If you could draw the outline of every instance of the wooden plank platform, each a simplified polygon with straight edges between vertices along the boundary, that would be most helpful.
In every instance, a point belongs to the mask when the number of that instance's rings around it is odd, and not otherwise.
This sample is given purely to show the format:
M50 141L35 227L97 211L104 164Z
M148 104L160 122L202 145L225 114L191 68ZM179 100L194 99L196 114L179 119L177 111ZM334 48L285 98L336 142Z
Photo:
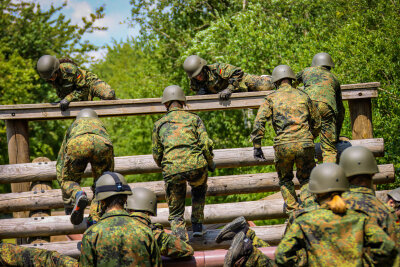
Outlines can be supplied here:
M44 103L40 104L32 104L4 105L0 106L0 119L9 120L23 119L30 120L42 120L65 119L74 118L82 108L92 108L101 116L120 116L143 115L166 113L165 106L161 104L161 98L149 98L147 99L129 99L101 101L92 101L72 102L68 110L63 112L59 109L59 104ZM264 91L260 92L252 92L236 93L232 94L231 99L226 101L221 101L217 95L188 96L188 110L196 112L201 111L208 111L252 108L258 108L263 101L265 96L274 91ZM377 89L381 84L378 82L342 85L342 96L344 100L377 98L378 94Z

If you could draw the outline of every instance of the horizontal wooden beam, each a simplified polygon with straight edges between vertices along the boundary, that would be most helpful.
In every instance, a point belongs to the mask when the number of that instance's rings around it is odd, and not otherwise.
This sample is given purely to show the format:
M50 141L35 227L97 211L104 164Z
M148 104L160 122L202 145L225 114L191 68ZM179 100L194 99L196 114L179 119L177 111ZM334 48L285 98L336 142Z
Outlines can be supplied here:
M226 249L230 247L231 241L225 241L218 244L215 241L216 236L218 235L221 230L219 229L213 229L211 230L206 230L202 238L193 238L191 230L189 233L189 243L195 251L203 250ZM26 247L32 247L56 251L61 254L76 258L80 256L80 252L78 248L80 241L66 241L62 242L43 243L24 245ZM286 226L284 223L279 225L261 226L251 227L256 233L257 237L267 242L271 245L275 245L278 244L284 233Z
M26 218L4 219L0 220L0 239L11 238L35 236L49 236L71 234L82 234L86 229L86 217L80 225L72 225L70 221L70 216L50 216L48 217L36 217ZM284 202L282 198L279 199L252 201L232 203L214 204L206 205L204 211L204 224L223 223L229 222L238 217L243 216L248 220L263 220L268 219L283 218L287 217L283 207ZM157 217L152 217L152 222L161 224L165 226L169 226L168 217L168 208L159 208L157 211ZM190 225L191 206L185 207L185 221ZM386 191L377 191L377 197L387 193Z
M0 184L41 181L48 181L56 179L56 161L51 162L14 164L0 166ZM263 149L266 160L265 162L256 161L253 156L253 147L243 148L219 149L214 151L215 157L215 161L217 168L232 168L249 166L270 165L274 163L274 150L272 146L267 147L263 147ZM161 170L154 162L152 155L140 155L136 156L115 157L115 171L124 174L137 174L161 172ZM375 139L368 139L352 140L349 142L341 142L337 145L339 153L349 146L364 146L373 152L376 157L384 155L384 141L381 137ZM318 160L323 159L319 142L316 146L316 153ZM91 169L89 165L85 172L84 177L91 177Z
M94 109L100 116L120 116L143 115L166 113L165 106L161 104L161 98L149 98L147 99L129 99L101 101L92 101L72 102L67 111L61 111L58 104L45 103L41 104L32 104L6 105L0 106L0 119L9 120L21 119L32 120L43 120L66 119L74 118L81 109L89 107ZM195 112L200 111L227 110L232 109L258 108L263 101L266 95L273 91L263 91L261 92L254 92L236 93L232 94L231 99L226 101L220 101L218 95L188 96L188 109ZM377 89L381 83L373 82L370 83L342 85L342 96L344 100L371 98L376 98L378 94Z
M208 182L208 187L207 196L217 196L235 194L240 194L279 191L279 182L277 173L259 173L255 174L249 174L213 177L209 177ZM52 209L63 208L63 203L60 189L55 189L51 190L35 191L16 193L0 194L0 212L9 212ZM394 168L393 164L388 164L384 165L379 165L379 173L375 174L373 178L374 184L386 184L394 181ZM140 187L144 187L149 189L156 193L158 199L161 200L165 199L165 194L164 181L153 181L155 182L130 183L131 188ZM89 198L92 198L92 192L88 186L83 189L87 192ZM187 190L187 198L191 195L190 187L188 185ZM300 186L296 178L294 181L297 189Z

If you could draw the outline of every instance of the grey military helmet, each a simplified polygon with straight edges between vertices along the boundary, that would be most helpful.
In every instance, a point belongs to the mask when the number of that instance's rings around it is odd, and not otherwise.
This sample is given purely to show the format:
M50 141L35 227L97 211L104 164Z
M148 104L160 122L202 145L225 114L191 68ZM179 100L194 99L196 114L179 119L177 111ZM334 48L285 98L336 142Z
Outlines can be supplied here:
M183 67L189 78L191 79L199 75L203 68L207 63L205 60L200 57L196 55L192 55L188 57L187 57L185 61L184 62Z
M173 85L166 87L164 90L161 103L164 104L170 101L179 101L186 102L186 97L184 93L182 88L177 85Z
M349 188L349 183L342 168L338 165L334 163L324 163L315 167L312 171L310 176L309 187L309 192L314 193L323 193L339 191L347 191Z
M324 53L319 53L314 56L312 62L312 66L326 66L334 68L335 66L333 61L331 57L328 53L326 53L322 52Z
M132 189L132 195L128 197L126 208L129 210L140 211L146 211L150 212L152 216L157 216L157 199L156 194L152 191L146 188L137 187Z
M349 177L356 175L368 174L372 175L379 172L379 170L374 156L372 152L368 149L364 147L360 146L353 146L349 147L342 152L339 163L345 172L346 176Z
M391 197L391 198L397 202L400 202L400 187L398 188L397 188L393 190L390 191L387 195Z
M98 115L97 114L93 109L89 108L84 108L86 109L82 109L78 114L76 118L76 119L85 118L98 118Z
M276 67L275 67L272 73L272 77L271 81L274 83L282 79L287 78L295 80L296 78L296 77L292 69L287 65L280 65Z
M130 187L127 183L123 175L113 172L104 172L98 179L96 182L95 191L95 196L93 200L97 202L105 199L115 195L132 195L132 191Z
M41 57L40 57L37 63L37 70L39 74L42 78L47 80L51 78L53 75L59 68L60 63L58 59L54 56L49 55L45 55Z

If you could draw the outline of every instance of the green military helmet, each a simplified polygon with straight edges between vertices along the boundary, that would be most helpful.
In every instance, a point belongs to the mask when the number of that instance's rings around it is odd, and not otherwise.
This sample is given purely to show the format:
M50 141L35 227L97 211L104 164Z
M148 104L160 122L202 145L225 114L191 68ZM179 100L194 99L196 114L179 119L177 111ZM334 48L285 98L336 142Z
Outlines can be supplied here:
M155 193L147 188L138 187L132 189L132 195L128 197L126 208L129 210L140 211L146 211L150 212L152 216L157 216L157 198Z
M293 80L297 78L296 77L292 69L287 65L280 65L276 67L275 67L272 73L272 77L271 82L275 83L276 82L282 79L286 78L293 79Z
M349 183L342 168L338 165L334 163L324 163L315 167L312 171L310 176L309 187L309 192L314 193L323 193L339 191L347 191L349 188Z
M127 183L123 175L115 172L104 172L98 179L96 182L95 192L95 196L93 200L97 202L105 199L114 195L132 195L132 191L130 187Z
M360 146L353 146L344 150L341 155L339 163L345 172L346 176L349 177L356 175L369 174L374 174L379 172L377 164L374 156L372 152L368 149L364 147Z
M400 187L398 188L397 188L393 190L390 191L387 195L391 197L391 198L397 202L400 202Z
M205 60L200 57L196 55L190 55L192 56L187 57L185 61L184 62L183 67L187 74L190 79L191 79L197 76L201 72L203 68L207 63Z
M328 53L326 53L322 52L324 53L319 53L314 56L312 62L312 66L326 66L334 68L335 66L333 61L331 57Z
M59 68L60 63L58 59L54 56L49 55L45 55L41 57L40 58L37 63L37 70L42 78L47 80L51 78L53 75Z
M93 109L89 108L85 108L80 111L76 117L76 119L85 118L98 118L98 115L97 114Z
M186 102L186 97L184 93L182 88L177 85L173 85L166 87L164 90L161 103L164 104L170 101L179 101Z

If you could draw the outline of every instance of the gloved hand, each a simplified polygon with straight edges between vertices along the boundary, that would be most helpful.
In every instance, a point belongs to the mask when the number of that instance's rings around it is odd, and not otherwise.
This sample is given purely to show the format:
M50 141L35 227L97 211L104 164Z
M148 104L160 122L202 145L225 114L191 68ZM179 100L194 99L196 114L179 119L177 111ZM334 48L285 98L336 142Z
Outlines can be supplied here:
M66 111L68 109L70 102L68 100L64 99L63 98L60 102L60 107L61 111Z
M197 91L197 95L204 95L208 94L207 90L203 87L201 88Z
M232 91L231 90L227 88L227 89L224 90L220 92L219 96L221 100L228 100L230 97L232 93Z
M213 160L212 164L208 164L208 169L210 172L214 172L216 168L216 165L214 161Z
M263 152L261 148L254 148L254 159L258 161L266 161L266 160L264 156Z

